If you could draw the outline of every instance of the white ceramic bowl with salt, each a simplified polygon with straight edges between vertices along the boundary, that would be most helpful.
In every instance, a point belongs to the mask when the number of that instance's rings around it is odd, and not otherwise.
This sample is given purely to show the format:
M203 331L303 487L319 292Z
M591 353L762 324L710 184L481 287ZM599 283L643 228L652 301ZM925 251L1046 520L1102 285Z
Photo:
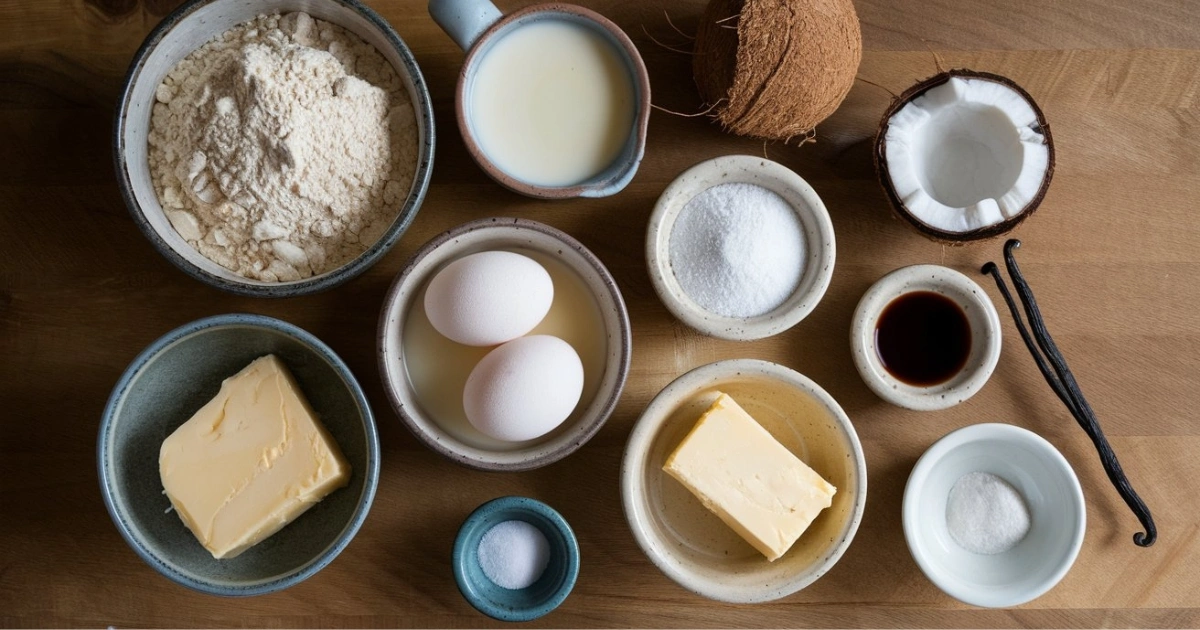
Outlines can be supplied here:
M646 257L653 286L667 309L682 322L703 334L723 339L747 341L769 337L793 327L813 311L829 286L835 262L835 239L831 220L822 200L804 179L783 165L760 157L732 155L711 159L691 167L676 178L659 197L649 222L646 245ZM797 287L779 306L763 314L749 317L730 317L706 310L684 290L671 263L671 239L676 222L690 201L708 188L729 183L752 184L766 188L782 197L796 214L803 233L804 245L803 270Z
M989 423L969 426L947 434L927 450L914 467L906 485L902 510L903 529L910 552L926 576L945 593L967 604L984 607L1009 607L1026 603L1048 592L1065 576L1079 553L1085 532L1086 514L1082 489L1070 464L1054 446L1033 432L1009 424ZM1004 552L988 555L969 552L955 541L948 526L947 505L951 490L959 479L971 472L991 473L1003 479L1022 496L1030 517L1030 529L1020 541Z

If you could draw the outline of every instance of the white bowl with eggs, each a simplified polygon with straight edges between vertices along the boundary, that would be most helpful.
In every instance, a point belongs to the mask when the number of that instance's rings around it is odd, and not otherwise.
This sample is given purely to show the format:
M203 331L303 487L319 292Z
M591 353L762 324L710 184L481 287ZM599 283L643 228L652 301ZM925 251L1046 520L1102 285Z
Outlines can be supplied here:
M613 278L596 256L572 237L550 226L524 219L490 218L467 223L434 237L411 258L392 285L381 312L378 333L378 359L382 380L393 408L414 435L433 450L462 465L483 470L514 471L542 467L569 455L599 431L617 404L628 373L631 353L631 332L625 303ZM551 280L553 291L548 309L522 307L514 295L526 296L530 302L542 300L544 276L535 269L540 266ZM453 290L437 286L453 275L459 275L459 297L477 308L463 310L445 304ZM535 261L533 266L497 257L487 261L478 255L488 252L504 252ZM537 318L531 331L528 321L504 331L514 319ZM511 341L496 343L512 336L514 330L527 332Z

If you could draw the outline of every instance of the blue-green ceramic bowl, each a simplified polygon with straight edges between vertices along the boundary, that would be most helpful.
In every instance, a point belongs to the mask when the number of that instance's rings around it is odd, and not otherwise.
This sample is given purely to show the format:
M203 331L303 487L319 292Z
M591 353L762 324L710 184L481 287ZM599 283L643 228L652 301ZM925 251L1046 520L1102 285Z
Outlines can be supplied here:
M336 353L308 332L280 320L257 315L229 314L197 320L165 334L137 356L119 380L104 410L98 437L98 467L103 499L117 528L134 551L154 569L181 585L207 593L226 596L249 596L279 591L309 578L332 561L348 544L363 523L375 495L379 473L379 444L373 415L358 382ZM289 368L313 408L353 468L349 486L337 490L274 535L232 559L216 560L205 550L170 507L159 476L158 458L161 442L218 392L221 382L260 356L275 353Z
M458 588L466 600L479 611L497 620L514 622L529 621L545 615L557 608L571 592L578 575L580 559L578 545L572 529L559 513L544 503L530 498L511 496L494 499L480 506L465 521L458 532L453 551L453 569ZM484 534L495 525L510 520L520 520L532 524L544 534L550 546L550 559L545 571L535 583L527 588L514 590L498 586L485 575L478 561L477 549Z

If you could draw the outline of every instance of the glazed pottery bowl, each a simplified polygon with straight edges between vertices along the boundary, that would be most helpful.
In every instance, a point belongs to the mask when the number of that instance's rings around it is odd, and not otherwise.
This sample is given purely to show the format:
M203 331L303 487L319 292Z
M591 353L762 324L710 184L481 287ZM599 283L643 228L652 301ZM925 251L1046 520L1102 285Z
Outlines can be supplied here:
M765 602L790 595L813 583L833 567L850 544L861 521L866 499L867 479L863 452L852 423L835 400L811 380L783 366L759 360L741 359L716 362L694 369L669 384L651 401L632 431L625 450L621 474L621 489L625 515L640 547L658 568L682 586L706 598L735 603ZM829 508L822 511L786 554L771 563L710 511L680 483L662 470L664 463L721 391L731 396L780 443L838 489Z
M678 176L659 197L649 221L646 244L647 264L655 291L669 311L685 324L706 335L729 340L753 340L773 336L794 326L810 314L821 300L831 281L836 257L835 239L831 220L824 204L810 185L794 172L778 163L752 156L735 155L715 158L698 164ZM707 311L685 292L672 268L670 252L672 234L676 221L692 199L709 188L728 183L741 183L762 186L782 197L795 212L802 228L806 246L806 260L798 286L782 304L768 313L751 317L731 317Z
M456 114L458 126L469 153L488 176L509 190L531 197L550 199L611 196L623 190L633 178L644 156L651 102L649 77L641 55L626 33L610 20L592 10L569 3L551 3L528 6L504 15L488 0L430 0L429 5L431 16L467 54L460 72L456 93ZM526 26L547 21L570 24L585 29L610 46L622 71L630 81L633 113L619 151L609 165L582 182L565 185L543 185L524 180L511 174L489 157L480 144L475 115L471 111L472 94L476 87L479 68L487 55L508 35Z
M230 314L206 318L181 326L155 341L131 363L112 392L101 420L98 442L98 466L103 498L116 527L133 550L152 568L179 584L205 593L227 596L250 596L280 591L309 578L330 563L351 541L366 517L375 494L379 472L379 444L373 416L359 384L343 362L328 346L298 327L276 319L255 315ZM275 353L289 369L304 395L352 467L349 485L335 491L278 532L232 559L215 560L171 509L159 475L159 450L164 440L218 392L222 382L259 357Z
M566 520L554 509L542 502L530 498L510 496L492 500L480 506L466 519L460 528L453 549L453 570L456 583L463 597L478 611L498 620L514 622L529 621L544 616L559 606L573 589L580 568L580 554L575 535ZM511 520L524 521L536 527L545 537L549 545L549 560L540 577L530 586L520 589L510 589L499 586L488 578L480 564L478 550L483 537L494 525Z
M359 275L384 256L407 229L425 198L431 173L435 142L433 111L426 84L410 50L385 20L357 0L190 0L168 15L147 37L134 58L124 82L116 114L113 141L113 155L119 188L133 219L154 247L175 266L202 282L233 293L264 297L285 297L315 293L334 287ZM315 18L337 24L375 47L396 71L408 93L416 118L418 132L417 161L413 182L391 225L360 255L340 267L319 275L290 282L268 282L243 277L204 257L171 226L155 190L148 161L150 120L157 88L170 70L191 52L232 27L264 13L305 11Z
M898 269L886 275L869 288L858 304L852 322L850 341L855 366L864 382L876 395L893 404L913 410L936 410L948 408L967 400L981 389L990 377L999 359L1001 344L1001 328L998 314L988 295L978 284L958 271L938 265L916 265ZM906 294L928 291L950 298L962 311L970 328L970 348L963 368L946 381L931 385L913 385L896 378L886 368L877 349L876 329L882 313L896 299Z
M534 221L506 218L490 218L467 223L431 239L410 259L392 285L381 312L378 337L379 366L384 386L394 409L414 435L433 450L461 464L479 469L503 471L527 470L544 466L571 454L599 431L613 410L623 389L631 356L631 332L626 307L617 285L603 264L582 244L559 230ZM559 427L541 437L521 442L506 442L489 437L473 427L466 418L461 399L468 374L490 349L461 346L441 336L430 324L424 310L424 293L431 279L448 264L472 253L500 249L529 256L546 268L554 283L554 300L549 314L530 334L556 335L572 345L584 363L583 395L573 412Z
M1045 439L1025 429L1008 424L977 424L949 433L929 448L917 463L909 477L903 497L902 520L906 541L914 559L929 579L948 595L968 604L987 607L1009 607L1029 602L1050 590L1066 575L1080 551L1086 527L1086 511L1081 487L1073 470L1061 453ZM947 523L947 504L951 489L963 475L973 472L991 473L1003 479L1021 495L1030 515L1030 531L1013 547L998 554L979 554L966 550L953 539Z

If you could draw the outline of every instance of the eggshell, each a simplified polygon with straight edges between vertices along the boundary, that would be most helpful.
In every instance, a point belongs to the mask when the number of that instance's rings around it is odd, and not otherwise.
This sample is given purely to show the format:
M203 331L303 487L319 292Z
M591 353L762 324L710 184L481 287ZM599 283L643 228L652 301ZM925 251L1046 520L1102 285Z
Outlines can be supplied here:
M430 282L424 298L426 316L437 331L453 341L472 346L489 346L501 344L525 335L538 325L550 309L554 294L553 280L543 266L527 256L508 251L488 251L469 255L452 262L438 272Z
M476 429L494 438L509 441L526 441L545 435L561 424L573 411L581 398L584 376L582 362L573 347L562 339L547 335L535 335L516 339L494 349L479 362L469 376L464 389L463 404L467 418Z

